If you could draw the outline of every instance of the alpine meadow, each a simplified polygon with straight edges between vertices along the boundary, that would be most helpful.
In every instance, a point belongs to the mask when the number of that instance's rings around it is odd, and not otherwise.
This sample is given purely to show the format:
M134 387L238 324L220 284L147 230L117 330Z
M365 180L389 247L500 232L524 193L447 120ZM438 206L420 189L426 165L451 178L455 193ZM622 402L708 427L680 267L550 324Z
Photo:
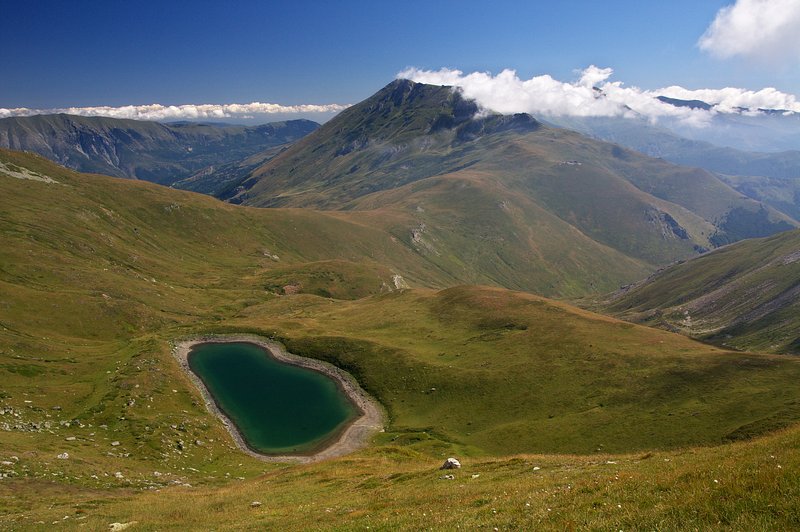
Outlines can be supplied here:
M5 80L0 86L0 530L686 530L791 530L800 528L800 124L799 0L715 0L703 6L682 0L668 12L631 2L540 5L517 2L421 5L265 3L8 4L0 18L0 48Z

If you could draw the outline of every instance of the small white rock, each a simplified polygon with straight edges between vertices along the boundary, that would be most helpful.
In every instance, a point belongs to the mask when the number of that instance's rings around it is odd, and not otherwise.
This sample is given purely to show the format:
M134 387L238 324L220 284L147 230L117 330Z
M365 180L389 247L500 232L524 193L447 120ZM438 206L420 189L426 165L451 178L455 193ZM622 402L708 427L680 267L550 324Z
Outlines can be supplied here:
M460 461L455 458L451 457L446 460L440 468L441 469L457 469L461 468L461 466Z
M129 528L136 524L136 520L131 522L125 523L114 522L109 524L109 530L112 532L116 532L124 530Z
M262 503L259 501L253 501L252 503L251 501L250 507L255 508L262 506Z
M69 454L65 452L58 455L57 454L57 459L61 459L64 460L69 459Z
M118 441L112 441L111 444L113 446L119 446L120 444L120 442Z

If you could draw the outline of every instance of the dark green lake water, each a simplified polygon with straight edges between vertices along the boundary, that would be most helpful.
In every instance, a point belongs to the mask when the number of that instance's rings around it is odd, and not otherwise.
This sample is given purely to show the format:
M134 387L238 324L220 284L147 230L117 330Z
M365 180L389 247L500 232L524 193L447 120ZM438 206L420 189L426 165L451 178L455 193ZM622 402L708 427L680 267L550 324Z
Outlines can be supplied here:
M188 357L189 367L204 383L220 408L235 424L251 449L267 454L283 454L308 453L323 445L360 413L332 379L316 371L279 362L259 346L249 343L207 343L194 346Z

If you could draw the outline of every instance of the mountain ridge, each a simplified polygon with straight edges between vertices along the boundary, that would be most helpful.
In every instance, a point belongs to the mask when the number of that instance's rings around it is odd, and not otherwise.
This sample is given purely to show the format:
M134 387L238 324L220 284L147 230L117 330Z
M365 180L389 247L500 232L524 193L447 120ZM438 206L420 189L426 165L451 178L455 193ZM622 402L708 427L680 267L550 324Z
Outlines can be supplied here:
M76 170L151 181L161 184L170 185L208 166L231 163L273 146L294 141L314 130L319 124L306 120L296 120L253 126L224 125L182 122L172 125L148 121L62 114L26 116L0 119L0 147L37 153L53 161Z
M446 229L446 218L463 207L453 200L457 195L430 200L438 209L421 215L426 199L415 183L455 178L465 186L485 190L484 204L514 205L529 213L531 204L550 217L541 237L523 246L524 250L539 247L547 234L565 236L571 230L651 267L686 258L710 248L733 241L796 227L799 222L738 192L712 174L702 169L681 167L563 129L548 127L529 115L485 114L453 88L396 80L366 100L347 109L319 129L250 173L240 186L221 196L231 202L262 207L286 206L336 210L392 209L430 230L450 231L439 235L439 241L446 244L459 238L457 228ZM506 235L520 234L530 222L517 217L502 225ZM415 188L416 206L389 191ZM466 209L459 218L467 225L481 225L467 221L471 215ZM451 256L458 252L451 248L439 251L442 256ZM580 249L579 243L566 239L564 245Z

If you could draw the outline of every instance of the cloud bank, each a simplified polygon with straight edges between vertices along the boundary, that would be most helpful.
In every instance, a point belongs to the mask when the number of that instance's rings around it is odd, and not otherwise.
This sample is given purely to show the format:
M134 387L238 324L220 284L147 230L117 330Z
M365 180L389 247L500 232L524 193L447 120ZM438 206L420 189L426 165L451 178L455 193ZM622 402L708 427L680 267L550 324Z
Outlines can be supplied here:
M46 109L14 108L0 108L0 118L15 116L26 116L61 113L84 116L102 116L114 118L162 121L163 120L193 120L239 118L248 119L258 115L313 113L331 113L340 112L349 105L335 104L316 105L312 104L286 106L278 104L254 102L247 104L193 104L173 106L166 106L159 104L122 106L118 107L103 106L91 107L77 107Z
M482 109L503 114L528 113L536 115L594 117L644 117L654 122L662 119L674 119L689 125L700 126L708 124L717 113L758 113L758 109L776 109L800 112L800 105L795 96L769 88L756 91L734 88L692 90L677 86L654 90L645 90L635 87L626 87L621 81L608 81L614 71L610 68L600 68L592 65L581 72L576 82L563 82L546 75L535 76L526 80L520 79L514 70L504 70L496 75L484 72L465 74L461 70L443 69L434 71L409 68L399 73L396 77L422 83L458 87L466 98L475 100ZM659 96L687 100L701 100L715 107L710 110L670 105L659 100Z
M735 4L721 9L717 14L714 20L698 42L699 48L719 58L728 58L738 56L775 63L800 59L800 0L737 0Z

